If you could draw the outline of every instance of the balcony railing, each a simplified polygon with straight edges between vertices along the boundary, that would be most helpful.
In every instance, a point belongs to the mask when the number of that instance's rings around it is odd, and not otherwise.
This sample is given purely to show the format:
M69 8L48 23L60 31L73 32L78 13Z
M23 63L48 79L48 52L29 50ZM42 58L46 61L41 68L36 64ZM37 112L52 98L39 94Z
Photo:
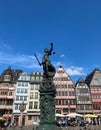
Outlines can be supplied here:
M13 109L12 105L0 105L0 109L8 109L6 110L10 109Z
M13 99L14 98L13 94L12 96L7 96L7 99Z
M8 86L2 87L4 86L0 86L0 90L8 90L10 88Z
M6 99L7 97L7 95L0 95L0 99Z

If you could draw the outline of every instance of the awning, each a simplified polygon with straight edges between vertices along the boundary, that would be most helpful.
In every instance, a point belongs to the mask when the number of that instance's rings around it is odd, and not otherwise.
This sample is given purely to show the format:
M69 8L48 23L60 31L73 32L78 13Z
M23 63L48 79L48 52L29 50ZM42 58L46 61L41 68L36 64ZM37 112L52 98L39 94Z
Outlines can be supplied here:
M93 118L96 117L94 118L99 117L97 115L93 114L86 114L85 117L91 117Z
M78 117L83 117L84 115L76 113L72 113L65 115L68 117L75 117L73 118Z
M56 112L55 117L65 117L66 115L61 114L57 113Z

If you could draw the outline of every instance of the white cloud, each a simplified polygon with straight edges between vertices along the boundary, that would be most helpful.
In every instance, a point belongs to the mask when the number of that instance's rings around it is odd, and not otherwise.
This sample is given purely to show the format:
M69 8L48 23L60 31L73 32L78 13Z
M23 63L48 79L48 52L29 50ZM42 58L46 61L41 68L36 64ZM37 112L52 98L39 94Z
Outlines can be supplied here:
M20 67L27 68L39 68L40 67L37 62L34 56L35 55L27 55L13 54L9 54L1 52L0 53L0 64L7 64L12 65L16 65Z
M8 65L15 65L19 67L20 68L21 66L21 68L36 69L40 69L40 66L39 66L37 61L34 55L31 55L19 54L13 51L14 49L10 46L9 45L4 43L0 41L0 45L1 43L0 48L0 65L2 65L2 66L7 64ZM42 54L38 54L38 57L40 61L41 55Z
M55 66L55 67L59 67L61 64L60 60L59 62L53 63Z
M1 40L0 42L0 51L4 52L9 51L13 50L12 49L12 47L7 44L2 42Z
M82 76L87 74L85 73L83 68L81 67L70 66L72 67L68 68L65 69L68 74L68 75L75 76L73 75L77 76L75 75L79 76Z
M62 66L67 73L68 75L73 76L83 76L87 75L83 67L79 67L73 66L67 67L67 65L62 62L58 61L60 62L54 63L54 64L57 69L59 66Z
M64 57L64 54L61 54L60 58L61 56L61 58Z

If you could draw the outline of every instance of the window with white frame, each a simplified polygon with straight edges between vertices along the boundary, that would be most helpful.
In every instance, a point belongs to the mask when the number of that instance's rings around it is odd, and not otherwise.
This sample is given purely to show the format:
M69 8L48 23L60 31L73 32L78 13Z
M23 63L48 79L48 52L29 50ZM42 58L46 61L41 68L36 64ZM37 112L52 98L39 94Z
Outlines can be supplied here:
M29 102L29 109L33 109L33 102Z
M32 91L31 93L30 91L30 99L33 99L33 95L34 96Z
M34 109L38 109L38 102L34 102Z
M35 92L34 99L38 99L38 92Z

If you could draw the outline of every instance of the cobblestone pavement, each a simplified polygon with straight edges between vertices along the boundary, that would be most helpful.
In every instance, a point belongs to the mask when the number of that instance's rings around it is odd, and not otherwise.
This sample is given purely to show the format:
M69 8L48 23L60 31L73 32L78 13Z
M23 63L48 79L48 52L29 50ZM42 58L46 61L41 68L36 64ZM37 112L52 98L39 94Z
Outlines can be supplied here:
M101 130L101 126L91 126L85 127L81 127L75 126L77 127L65 127L60 129L63 130Z
M72 127L66 126L68 127L64 127L60 128L62 127L57 127L58 130L101 130L101 125L97 126L88 126L87 128L85 127L80 127L78 126ZM19 127L10 128L8 127L9 128L4 128L0 129L1 130L38 130L36 129L32 126L25 126L21 128Z

